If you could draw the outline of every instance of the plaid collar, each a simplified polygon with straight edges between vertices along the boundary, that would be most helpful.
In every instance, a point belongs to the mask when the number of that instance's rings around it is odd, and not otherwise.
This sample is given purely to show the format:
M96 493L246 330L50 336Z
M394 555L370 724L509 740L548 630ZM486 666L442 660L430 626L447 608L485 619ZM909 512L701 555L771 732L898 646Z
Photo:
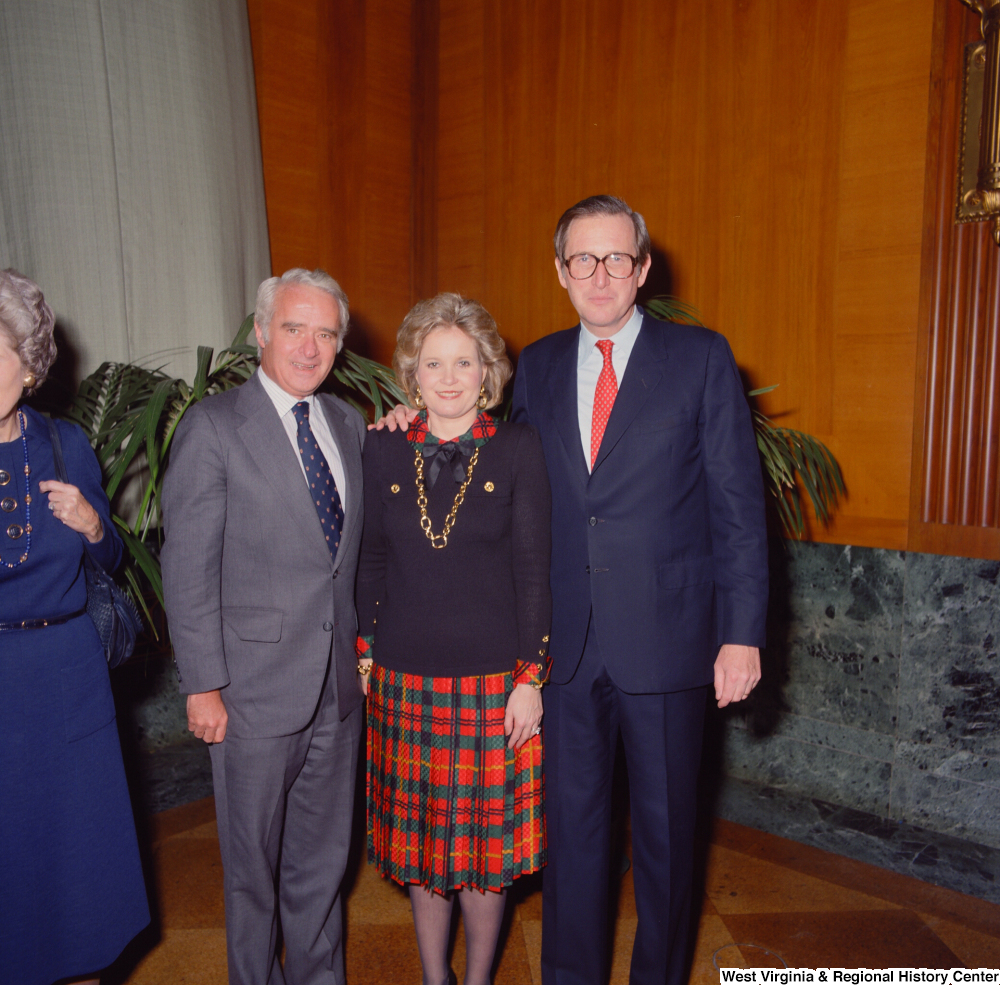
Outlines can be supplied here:
M471 428L462 435L450 440L457 443L466 443L471 441L475 448L479 448L486 444L494 435L497 429L496 422L486 411L479 413ZM448 443L444 442L428 431L426 410L422 410L410 425L406 438L414 450L421 450L425 447Z

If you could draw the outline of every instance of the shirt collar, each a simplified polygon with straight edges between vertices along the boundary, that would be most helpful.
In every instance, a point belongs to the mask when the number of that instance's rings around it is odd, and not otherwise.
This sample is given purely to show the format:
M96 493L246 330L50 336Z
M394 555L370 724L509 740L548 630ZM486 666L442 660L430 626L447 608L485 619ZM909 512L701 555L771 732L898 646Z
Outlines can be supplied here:
M642 325L643 313L638 304L634 304L632 314L625 324L611 339L616 344L612 352L620 352L624 349L630 351L637 337ZM580 329L578 353L578 366L582 366L594 353L596 345L602 339L589 331L581 322Z
M464 442L473 444L476 449L485 445L496 432L497 426L491 415L482 410L477 416L469 430L459 437L449 440L460 445ZM430 447L447 443L429 432L426 409L420 411L411 423L407 433L407 440L415 450L425 449L425 457Z
M284 417L293 407L300 399L290 394L282 388L265 373L262 368L258 367L257 374L264 389L274 405L280 417ZM315 394L311 394L301 399L308 403L312 409Z

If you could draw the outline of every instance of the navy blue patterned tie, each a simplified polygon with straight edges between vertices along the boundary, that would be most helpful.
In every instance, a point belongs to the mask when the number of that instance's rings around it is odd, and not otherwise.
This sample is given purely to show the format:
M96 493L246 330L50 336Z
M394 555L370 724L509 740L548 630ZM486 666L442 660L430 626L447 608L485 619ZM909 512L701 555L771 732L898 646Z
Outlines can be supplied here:
M302 401L295 404L292 409L297 423L297 441L311 495L333 559L337 556L344 521L344 512L340 496L330 468L316 440L309 423L310 408L308 402Z

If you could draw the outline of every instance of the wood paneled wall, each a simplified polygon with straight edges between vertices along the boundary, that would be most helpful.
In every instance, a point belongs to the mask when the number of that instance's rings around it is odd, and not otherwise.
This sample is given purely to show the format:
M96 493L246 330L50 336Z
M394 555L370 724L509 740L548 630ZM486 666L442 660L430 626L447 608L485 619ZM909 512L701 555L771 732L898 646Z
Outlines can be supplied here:
M964 44L981 38L979 18L960 4L939 4L929 142L924 269L913 453L910 547L916 550L1000 558L1000 253L985 223L961 224L954 223Z
M551 234L561 211L588 193L618 193L646 216L656 249L650 289L674 293L698 306L707 325L726 333L750 385L780 384L762 406L777 422L810 431L828 443L843 466L850 494L830 528L811 526L814 539L892 548L912 546L911 489L918 362L927 151L933 40L944 0L736 0L722 5L693 0L571 0L250 0L273 266L324 265L349 292L363 350L387 360L399 321L412 301L440 290L458 290L481 299L495 315L512 350L576 320L552 269Z
M412 101L415 62L414 29L428 30L424 22L413 17L410 0L248 0L257 90L272 265L277 274L293 266L326 268L341 284L351 300L353 348L384 361L391 357L395 329L411 305L414 292L413 156ZM413 0L414 11L429 7L420 0Z
M587 193L615 192L645 215L656 249L653 284L696 304L707 324L727 335L749 383L778 385L764 408L783 424L808 430L827 442L844 467L850 494L831 529L812 528L817 540L904 548L908 534L912 429L933 0L735 0L731 3L576 0L529 4L487 0L440 0L437 151L439 162L437 286L473 293L488 305L513 349L576 320L552 268L551 235L560 212Z

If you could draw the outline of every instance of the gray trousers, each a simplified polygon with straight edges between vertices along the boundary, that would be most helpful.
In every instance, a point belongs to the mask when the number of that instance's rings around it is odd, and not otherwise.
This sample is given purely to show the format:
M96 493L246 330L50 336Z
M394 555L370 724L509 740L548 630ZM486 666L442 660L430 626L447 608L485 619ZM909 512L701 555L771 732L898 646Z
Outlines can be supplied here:
M334 674L328 675L314 718L305 729L288 736L254 739L228 734L222 743L210 746L221 855L223 863L229 985L345 985L341 886L348 857L363 709L357 708L342 722L339 717ZM284 970L277 958L276 946L279 918L286 949Z

